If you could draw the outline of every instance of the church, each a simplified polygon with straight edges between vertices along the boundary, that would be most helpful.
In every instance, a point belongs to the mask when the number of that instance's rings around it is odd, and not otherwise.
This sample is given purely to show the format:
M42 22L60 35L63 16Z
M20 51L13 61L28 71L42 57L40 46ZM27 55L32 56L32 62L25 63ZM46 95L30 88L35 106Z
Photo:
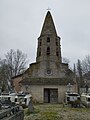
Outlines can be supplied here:
M18 76L13 80L14 82L14 86L17 87L15 83L15 81L20 81L17 83L19 83L22 91L28 91L32 96L34 102L41 103L61 103L64 101L65 93L67 89L67 85L70 83L72 86L72 90L75 92L77 92L77 85L74 79L72 71L69 69L68 64L62 62L61 50L61 46L60 42L61 38L57 35L57 33L53 19L50 11L47 11L40 35L38 38L37 43L38 41L37 48L36 63L31 63L28 69L20 76L19 76L21 80L18 80Z

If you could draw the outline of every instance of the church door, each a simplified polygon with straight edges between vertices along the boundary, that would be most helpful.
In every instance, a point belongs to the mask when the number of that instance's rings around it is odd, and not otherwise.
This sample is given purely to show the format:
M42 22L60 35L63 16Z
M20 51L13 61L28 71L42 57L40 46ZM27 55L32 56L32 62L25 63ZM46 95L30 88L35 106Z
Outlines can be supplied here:
M44 102L47 103L58 103L58 89L50 88L44 88Z

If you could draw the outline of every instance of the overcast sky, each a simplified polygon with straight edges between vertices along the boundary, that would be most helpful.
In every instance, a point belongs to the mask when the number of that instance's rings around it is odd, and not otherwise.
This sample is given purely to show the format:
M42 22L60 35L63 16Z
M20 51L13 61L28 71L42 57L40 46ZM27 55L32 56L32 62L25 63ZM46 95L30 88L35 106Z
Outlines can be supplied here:
M70 59L70 63L72 64L76 62L78 58L82 60L86 55L90 54L90 0L0 0L0 57L3 58L6 53L11 49L18 49L22 50L22 52L26 53L28 57L29 63L35 62L36 57L37 43L37 38L39 37L44 20L47 10L49 7L51 9L51 13L53 17L56 28L59 37L60 36L61 37L61 41L62 57L65 57Z

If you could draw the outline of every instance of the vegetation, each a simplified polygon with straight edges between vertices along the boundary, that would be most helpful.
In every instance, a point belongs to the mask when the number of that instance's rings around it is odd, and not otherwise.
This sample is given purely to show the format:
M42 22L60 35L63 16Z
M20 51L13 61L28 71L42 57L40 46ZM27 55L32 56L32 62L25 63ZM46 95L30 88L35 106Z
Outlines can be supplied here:
M71 78L72 77L74 77L78 84L78 92L80 92L80 88L86 87L87 90L85 91L88 91L88 87L90 86L88 86L90 83L90 55L86 55L84 59L80 60L81 59L78 59L76 64L74 64L74 67L72 71L73 71L73 74L67 75ZM69 59L65 58L63 58L63 62L66 63L70 64L68 63L70 63Z
M79 60L79 58L76 64L76 67L74 63L74 68L73 72L74 70L74 75L77 81L78 85L78 90L80 93L80 86L81 88L85 87L86 89L86 93L88 90L88 89L90 82L90 55L87 55L83 60Z
M12 85L12 77L16 76L20 74L25 70L26 66L26 60L27 62L26 58L26 54L22 53L22 51L18 50L14 51L16 50L11 49L10 51L6 53L5 58L6 59L0 59L0 81L1 79L0 83L1 85L0 86L5 86L3 85L8 86L7 84Z
M35 109L33 113L26 114L28 113L26 112L25 111L25 115L24 120L82 120L80 119L85 120L90 120L90 108L73 108L66 106L65 107L61 104L41 104L37 105L34 105L34 109ZM26 109L24 110L26 111Z

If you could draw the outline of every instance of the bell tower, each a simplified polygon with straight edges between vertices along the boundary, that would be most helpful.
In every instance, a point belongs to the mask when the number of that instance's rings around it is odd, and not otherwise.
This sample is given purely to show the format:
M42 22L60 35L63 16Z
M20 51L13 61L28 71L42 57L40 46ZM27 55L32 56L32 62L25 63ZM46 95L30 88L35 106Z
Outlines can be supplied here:
M51 11L48 11L45 18L43 26L41 32L39 39L38 37L38 42L37 53L36 62L47 62L47 65L49 68L50 64L51 61L60 63L62 62L61 57L61 52L60 41L60 37L57 36L57 34L54 23L52 17L51 13L49 12Z
M45 18L42 29L40 35L38 39L37 51L36 62L31 64L30 65L30 76L34 77L43 78L61 78L65 76L65 70L68 69L68 65L62 63L61 52L60 38L57 34L57 33L53 20L52 16L50 12L51 11L48 11Z

